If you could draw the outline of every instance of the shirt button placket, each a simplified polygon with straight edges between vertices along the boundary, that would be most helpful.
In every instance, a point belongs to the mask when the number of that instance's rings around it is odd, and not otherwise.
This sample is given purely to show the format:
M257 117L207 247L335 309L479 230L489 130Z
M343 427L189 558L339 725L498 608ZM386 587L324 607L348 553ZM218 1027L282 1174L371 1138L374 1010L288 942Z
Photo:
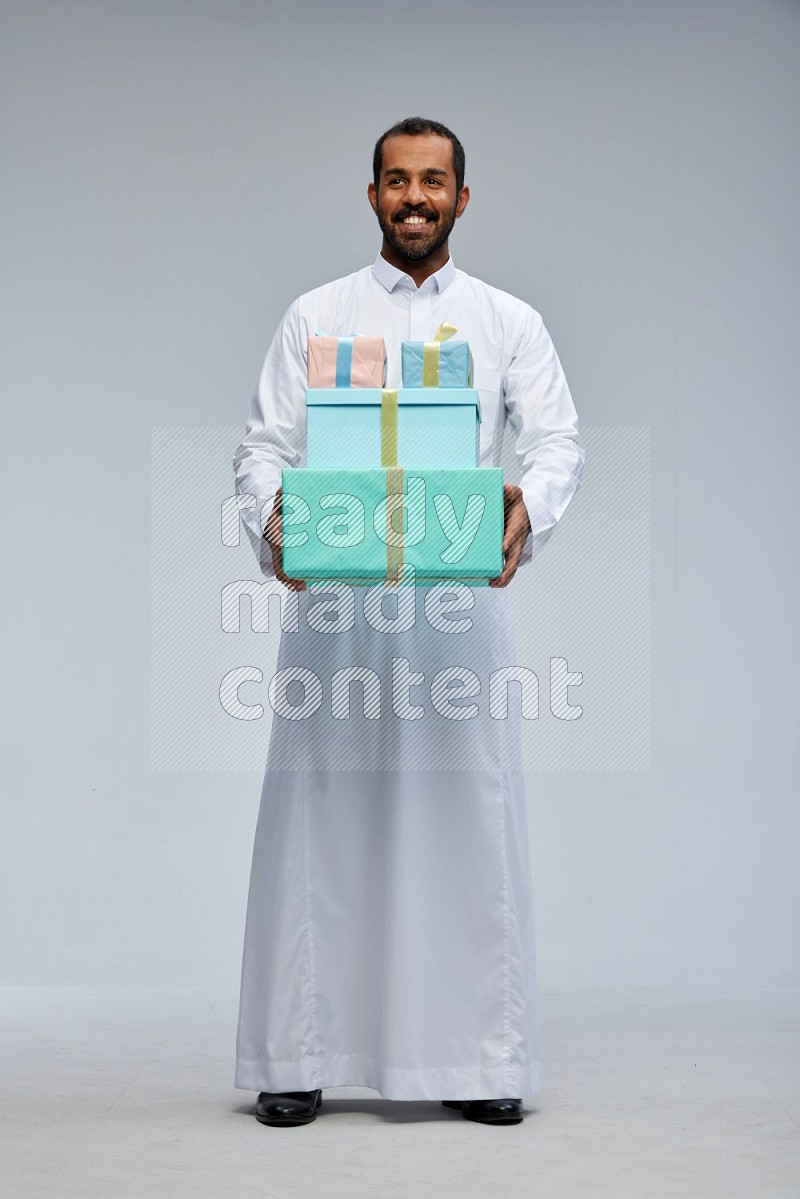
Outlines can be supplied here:
M433 335L432 321L433 317L433 288L427 280L422 287L411 294L409 317L409 340L430 340Z

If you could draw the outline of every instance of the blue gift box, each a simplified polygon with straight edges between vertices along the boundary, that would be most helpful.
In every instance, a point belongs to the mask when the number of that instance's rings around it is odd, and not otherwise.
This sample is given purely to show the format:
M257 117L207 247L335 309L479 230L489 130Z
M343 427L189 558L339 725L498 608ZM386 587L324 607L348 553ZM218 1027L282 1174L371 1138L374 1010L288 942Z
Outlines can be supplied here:
M407 388L471 388L473 380L473 364L468 342L434 340L429 342L419 341L406 341L401 344L402 385Z
M373 468L398 464L409 467L476 468L479 462L481 413L478 390L470 388L406 388L395 390L364 388L323 388L307 390L306 465L310 468Z

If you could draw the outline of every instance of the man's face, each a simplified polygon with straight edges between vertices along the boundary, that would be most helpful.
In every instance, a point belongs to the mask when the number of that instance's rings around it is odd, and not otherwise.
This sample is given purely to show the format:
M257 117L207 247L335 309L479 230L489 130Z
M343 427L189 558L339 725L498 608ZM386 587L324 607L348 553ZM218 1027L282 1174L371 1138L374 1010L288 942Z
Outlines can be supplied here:
M410 261L418 261L433 253L446 242L455 222L466 206L469 196L468 188L463 187L459 195L456 191L456 181L452 158L452 145L449 139L432 134L420 135L396 135L386 139L382 148L382 166L377 192L372 182L368 189L369 198L385 239L399 255Z

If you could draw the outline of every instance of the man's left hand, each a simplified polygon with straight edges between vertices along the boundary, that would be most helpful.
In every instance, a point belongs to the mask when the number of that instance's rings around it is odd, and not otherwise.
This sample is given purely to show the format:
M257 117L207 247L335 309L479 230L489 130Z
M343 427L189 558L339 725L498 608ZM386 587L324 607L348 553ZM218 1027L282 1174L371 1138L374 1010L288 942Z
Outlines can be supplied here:
M504 533L503 544L504 566L500 576L489 580L489 587L505 587L514 576L531 526L529 516L523 498L522 489L518 486L506 483L504 487Z

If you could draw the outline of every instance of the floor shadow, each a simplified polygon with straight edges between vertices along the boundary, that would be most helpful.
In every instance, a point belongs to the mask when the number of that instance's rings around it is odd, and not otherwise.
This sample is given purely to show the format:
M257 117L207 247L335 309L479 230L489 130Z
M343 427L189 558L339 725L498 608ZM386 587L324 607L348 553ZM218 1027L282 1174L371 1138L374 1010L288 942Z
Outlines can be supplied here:
M400 1124L450 1120L463 1121L463 1115L459 1110L445 1107L437 1100L420 1100L406 1101L364 1098L337 1098L323 1092L322 1102L317 1112L317 1119L349 1114L368 1114L387 1122ZM237 1114L253 1116L255 1104L238 1105L235 1110ZM525 1116L534 1114L537 1109L525 1106L522 1111Z

